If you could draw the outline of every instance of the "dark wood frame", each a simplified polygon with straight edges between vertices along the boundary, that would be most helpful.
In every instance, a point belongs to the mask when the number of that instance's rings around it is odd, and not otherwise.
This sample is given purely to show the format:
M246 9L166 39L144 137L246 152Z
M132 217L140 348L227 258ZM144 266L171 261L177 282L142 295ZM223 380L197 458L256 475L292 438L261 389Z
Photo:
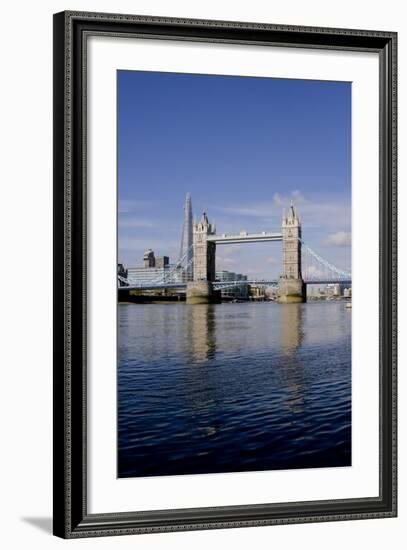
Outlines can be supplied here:
M396 295L397 289L396 258L396 141L397 137L396 116L396 33L359 30L303 27L233 22L76 12L63 12L54 15L54 535L66 538L188 530L254 526L291 523L390 517L396 516L397 481L396 372ZM380 60L380 255L380 438L380 497L270 504L101 514L87 514L86 353L86 42L88 36L101 33L113 36L137 36L163 39L231 43L314 48L378 52Z

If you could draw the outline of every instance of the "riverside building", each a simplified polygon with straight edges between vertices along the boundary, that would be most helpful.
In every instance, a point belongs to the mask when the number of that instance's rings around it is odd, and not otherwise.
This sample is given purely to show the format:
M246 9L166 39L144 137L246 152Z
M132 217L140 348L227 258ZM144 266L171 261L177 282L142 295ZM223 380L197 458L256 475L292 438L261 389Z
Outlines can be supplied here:
M238 299L247 300L249 295L248 286L247 284L236 284L236 286L227 287L221 290L221 294L222 298L229 299ZM215 280L219 282L226 282L224 283L232 282L247 281L247 276L225 270L216 271Z
M144 252L143 259L144 266L127 268L127 278L134 284L161 284L167 282L170 271L169 256L155 256L154 251L149 249Z

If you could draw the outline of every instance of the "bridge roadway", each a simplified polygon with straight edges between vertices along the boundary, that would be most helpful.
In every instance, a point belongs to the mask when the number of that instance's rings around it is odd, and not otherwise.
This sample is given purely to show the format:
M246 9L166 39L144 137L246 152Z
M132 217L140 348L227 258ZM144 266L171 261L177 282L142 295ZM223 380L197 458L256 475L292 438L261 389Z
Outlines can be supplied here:
M260 232L262 233L250 233L243 231L236 235L219 234L221 235L208 235L207 242L211 242L217 244L215 245L228 244L251 243L256 242L271 242L282 241L282 233Z
M118 291L141 290L177 289L186 289L186 283L178 282L180 283L173 283L137 285L121 286L118 287ZM262 286L262 285L269 286L274 286L278 284L278 280L261 280L243 281L217 281L213 282L215 287L228 287L239 286L243 284ZM352 285L351 279L336 280L330 279L319 279L317 280L304 280L305 284L337 284Z

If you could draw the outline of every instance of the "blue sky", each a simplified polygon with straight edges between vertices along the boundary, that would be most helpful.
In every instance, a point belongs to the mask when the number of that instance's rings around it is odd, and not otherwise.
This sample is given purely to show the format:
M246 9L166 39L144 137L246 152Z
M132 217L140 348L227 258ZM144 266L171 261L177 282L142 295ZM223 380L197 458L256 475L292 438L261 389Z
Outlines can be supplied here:
M179 252L185 194L191 192L194 215L199 218L203 208L216 224L218 233L236 233L242 231L276 231L280 229L283 209L293 200L302 220L304 241L324 258L341 268L351 268L351 83L129 71L118 71L118 258L127 266L142 265L143 250L151 247L157 255L167 255L175 262ZM276 243L218 246L216 267L260 277L280 275L281 244Z

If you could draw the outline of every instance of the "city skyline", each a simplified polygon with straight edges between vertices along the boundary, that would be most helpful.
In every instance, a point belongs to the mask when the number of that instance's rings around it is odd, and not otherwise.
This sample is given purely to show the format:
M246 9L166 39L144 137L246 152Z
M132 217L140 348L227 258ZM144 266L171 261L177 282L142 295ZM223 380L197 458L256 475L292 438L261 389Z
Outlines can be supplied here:
M268 79L119 71L118 152L119 195L118 234L119 261L128 266L141 265L144 249L151 248L159 255L169 255L171 263L178 259L183 219L183 206L187 192L191 192L195 218L205 209L211 222L216 223L218 234L280 230L283 209L293 200L302 220L304 240L333 263L345 269L350 269L351 192L350 169L350 83L342 83ZM249 275L260 277L277 275L281 264L281 246L270 244L230 245L217 252L217 269L239 270ZM237 122L246 128L245 133L236 135ZM153 138L156 163L151 159ZM203 158L211 156L210 166L206 165ZM293 161L287 158L287 142ZM193 141L190 134L194 128L195 132ZM251 184L244 183L250 175ZM248 103L250 96L257 102Z

